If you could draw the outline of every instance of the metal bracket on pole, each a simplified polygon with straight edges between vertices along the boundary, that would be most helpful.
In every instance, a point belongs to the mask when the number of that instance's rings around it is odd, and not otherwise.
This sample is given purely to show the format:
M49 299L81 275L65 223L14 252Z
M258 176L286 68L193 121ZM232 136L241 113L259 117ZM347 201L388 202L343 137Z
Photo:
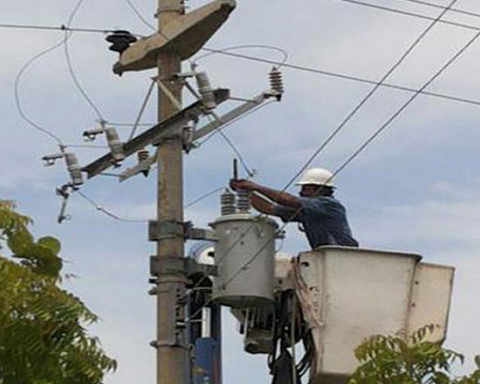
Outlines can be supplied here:
M170 100L175 106L177 110L181 110L182 106L178 99L174 97L174 96L168 87L164 84L164 80L159 78L159 77L154 78L154 79L161 90Z
M192 240L199 240L218 241L218 238L213 230L198 228L194 228L191 222L181 223L183 222L166 221L162 222L154 221L149 221L149 241L156 241L179 236Z
M216 266L198 263L193 259L189 258L167 257L163 257L151 256L150 261L150 272L152 276L177 275L190 276L197 273L201 273L210 276L217 276L218 270Z
M135 153L149 145L154 144L163 138L179 133L186 124L194 119L198 118L204 114L204 110L202 102L196 102L188 107L178 112L169 118L149 129L123 145L123 151L126 157ZM97 175L111 167L114 163L114 159L111 152L90 164L82 168L82 171L87 173L89 179ZM229 89L219 89L214 91L215 97L217 104L221 103L227 100L229 96Z
M271 94L265 92L255 97L255 98L244 103L216 119L210 123L195 131L193 139L197 140L211 133L216 130L220 127L234 120L240 116L250 111L256 107L260 105L268 98L272 96Z
M157 66L157 58L160 53L170 52L176 54L181 60L185 60L192 56L202 48L204 44L208 41L227 19L236 6L235 0L216 0L211 3L183 15L179 15L175 20L168 23L162 28L162 33L156 33L146 38L141 39L133 44L121 53L120 60L114 65L113 69L114 73L119 74L129 71L138 71L153 68ZM161 7L160 11L167 12L178 11L177 7L173 9Z
M119 175L119 182L122 182L140 173L148 171L153 164L155 164L155 163L157 159L157 155L156 154L149 157L138 164L128 169Z

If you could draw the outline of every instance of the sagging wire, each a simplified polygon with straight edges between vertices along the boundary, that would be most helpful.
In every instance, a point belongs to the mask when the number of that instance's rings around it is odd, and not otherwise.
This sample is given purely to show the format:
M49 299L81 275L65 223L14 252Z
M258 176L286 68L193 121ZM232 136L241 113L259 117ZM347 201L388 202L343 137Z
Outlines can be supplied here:
M186 204L185 204L183 208L186 209L191 207L202 201L207 198L216 194L225 189L225 186L221 186L221 187L215 189L197 198Z
M427 6L439 9L444 9L445 7L444 6L425 1L419 0L398 0L396 1L401 1L413 3ZM478 13L457 8L452 8L449 9L453 13L463 14L464 15L476 17L480 17L480 13Z
M333 173L331 180L341 172L356 158L386 129L392 124L394 120L400 116L403 112L421 93L421 91L429 86L465 52L480 36L480 30L446 63L432 76L428 80L419 90L418 92L409 99L376 131ZM225 286L229 284L241 273L241 271L249 267L252 263L261 253L268 244L268 242L262 246L258 252L239 269L230 279L225 282ZM301 207L292 216L293 219L300 211ZM285 227L287 223L285 223L281 229ZM452 5L456 0L450 4Z
M38 124L27 116L23 109L20 94L20 82L23 75L28 68L38 59L60 47L64 44L64 37L60 42L44 50L37 54L28 61L21 69L16 76L14 83L14 96L16 108L18 112L22 119L35 129L41 132L55 141L56 141L59 146L63 144L61 139L58 136L48 129Z
M329 71L303 65L272 60L254 56L228 52L222 52L218 51L218 53L227 56L268 64L280 66L291 69L346 80L367 84L376 85L377 81L347 74ZM478 106L480 106L480 101L436 92L423 91L422 95L468 104ZM27 26L19 25L16 28L57 30L62 31L68 30L77 31L91 31L86 29L55 27ZM412 93L416 93L418 89L390 83L382 83L381 87ZM109 33L115 33L116 30L90 30L94 32ZM132 126L134 123L111 123L120 126ZM141 124L144 125L156 125L153 123L151 124ZM134 34L136 36L143 37L142 35ZM428 20L432 20L434 18L428 18ZM5 25L0 24L0 28Z
M221 135L225 142L229 145L232 150L238 157L242 166L249 177L251 177L255 176L256 172L255 170L250 169L240 151L238 148L229 138L223 131L217 128L216 131L217 132ZM211 122L215 121L216 120L222 120L215 113L211 113L215 116L213 117L207 114L207 116Z
M69 73L76 87L92 109L95 113L100 121L106 121L103 115L98 107L93 101L84 88L81 84L74 70L70 55L68 41L74 33L66 30L65 35L64 52ZM70 26L76 13L85 0L80 0L77 6L67 22L67 26Z
M335 0L338 1L349 3L366 7L380 10L389 12L413 17L425 20L434 20L435 18L430 16L422 15L417 13L411 12L389 7L358 0ZM440 20L439 23L475 31L480 31L480 27L474 26L467 24L455 22L447 20ZM447 7L441 6L442 9L446 9Z
M209 134L206 138L197 144L198 148L199 147L205 144L210 140L216 135L231 125L248 116L274 102L275 101L271 100L267 102L259 105L246 113L245 113L229 122L219 127L213 132Z
M193 60L193 63L196 64L201 60L213 55L218 54L224 54L231 51L235 50L244 49L257 49L272 50L280 53L283 55L283 59L277 63L280 68L288 61L289 54L281 48L275 46L269 45L251 44L242 45L232 46L224 48L219 49L215 49L207 47L203 47L201 50L209 52L200 56L199 56Z
M382 83L386 81L396 70L422 41L425 37L458 0L452 0L449 4L449 6L444 9L413 42L389 70L384 74L380 80L352 110L346 117L333 131L314 152L301 168L292 177L283 190L284 191L292 184L329 144L343 129L349 122L363 107L377 91L380 87ZM416 98L419 93L414 94ZM423 87L424 90L427 87Z
M140 125L140 122L142 118L150 98L155 86L155 80L152 79L151 83L148 90L145 98L140 109L139 113L133 126L128 141L132 140L136 132L136 131Z
M142 22L145 25L151 29L155 31L156 31L156 28L146 20L142 14L138 9L133 3L131 0L125 0L125 1L127 4L133 11L136 15Z
M314 155L309 158L307 162L286 185L280 192L284 192L293 182L316 157L333 139L343 128L348 122L361 108L366 102L377 90L382 82L386 80L391 74L397 68L433 27L437 22L433 22L428 28L424 30L414 42L401 57L399 61L390 69L367 95L362 100L343 121L321 145L315 152ZM236 245L236 244L242 240L254 225L250 225L239 237L226 251L219 259L223 260ZM248 267L258 256L268 244L271 239L269 239L261 249L236 273L232 279L226 282L227 284L240 274L243 269ZM283 231L289 221L287 221L278 231ZM448 8L437 17L438 20L441 17L447 12ZM291 220L299 213L300 209L299 209L292 215ZM457 0L453 0L450 4L450 7L454 5ZM421 90L416 94L420 94Z
M79 190L74 191L74 192L81 196L81 197L93 206L98 211L117 221L121 222L132 223L148 223L149 220L143 219L126 219L119 216L109 210L108 210L104 208L98 204L91 198L84 193Z
M67 31L76 32L95 33L106 34L115 32L116 30L103 29L83 28L74 28L63 25L57 27L55 26L28 25L24 24L0 24L0 28L19 29L31 30L54 31ZM143 37L143 35L134 35L139 37Z
M23 111L19 92L20 80L25 71L37 60L47 54L66 44L71 35L65 35L61 40L61 41L46 49L37 54L24 65L18 73L14 82L14 96L17 110L24 121L25 121L31 126L56 141L59 146L63 146L62 140L48 129L43 127L32 120ZM62 26L61 30L67 30L72 22L78 11L85 0L79 0L76 4L68 19L67 26Z

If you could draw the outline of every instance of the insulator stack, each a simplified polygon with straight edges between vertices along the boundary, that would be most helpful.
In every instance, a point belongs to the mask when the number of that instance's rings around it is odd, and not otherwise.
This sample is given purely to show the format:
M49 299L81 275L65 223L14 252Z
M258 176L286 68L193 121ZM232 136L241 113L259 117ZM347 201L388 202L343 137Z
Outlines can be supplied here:
M250 194L249 191L244 190L241 190L237 191L237 203L238 211L241 213L249 213L251 206Z
M110 148L112 156L116 162L119 162L125 159L125 155L123 151L123 145L120 140L117 132L115 128L109 128L105 130L106 135L108 144Z
M277 94L276 96L279 101L284 91L283 80L281 71L276 67L273 67L269 75L271 88Z
M148 159L149 157L149 151L145 149L143 149L137 152L137 154L138 162L140 163Z
M67 165L67 169L71 177L73 185L77 186L83 184L83 178L81 168L76 157L73 153L65 153L65 160Z
M221 212L222 216L228 215L235 214L236 210L236 195L229 190L227 189L221 196Z
M206 72L200 72L195 75L200 95L202 96L203 105L209 110L213 109L217 106L215 101L215 97L211 88L209 79Z
M118 30L107 36L106 40L113 44L108 48L115 52L122 53L133 43L137 41L137 38L127 31L122 30Z

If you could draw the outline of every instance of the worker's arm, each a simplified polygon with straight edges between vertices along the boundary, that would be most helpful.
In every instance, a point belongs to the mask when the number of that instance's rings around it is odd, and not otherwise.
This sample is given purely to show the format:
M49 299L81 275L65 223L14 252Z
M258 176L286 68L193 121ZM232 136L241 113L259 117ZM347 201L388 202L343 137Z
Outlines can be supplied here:
M258 211L264 214L271 215L275 214L274 213L274 206L271 202L260 196L254 193L251 197L251 202L253 207Z
M269 188L265 186L260 185L248 180L231 180L230 185L232 189L237 190L242 190L255 191L260 193L277 203L285 206L298 209L301 208L301 200L295 196L288 193Z

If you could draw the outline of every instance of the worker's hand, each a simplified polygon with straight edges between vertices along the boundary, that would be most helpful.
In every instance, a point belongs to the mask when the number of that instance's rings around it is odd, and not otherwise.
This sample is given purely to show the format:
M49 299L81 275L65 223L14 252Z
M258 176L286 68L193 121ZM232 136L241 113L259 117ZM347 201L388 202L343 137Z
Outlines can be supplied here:
M230 182L230 186L233 190L237 191L238 190L244 190L251 191L255 190L256 186L256 184L248 180L236 180L232 179Z

